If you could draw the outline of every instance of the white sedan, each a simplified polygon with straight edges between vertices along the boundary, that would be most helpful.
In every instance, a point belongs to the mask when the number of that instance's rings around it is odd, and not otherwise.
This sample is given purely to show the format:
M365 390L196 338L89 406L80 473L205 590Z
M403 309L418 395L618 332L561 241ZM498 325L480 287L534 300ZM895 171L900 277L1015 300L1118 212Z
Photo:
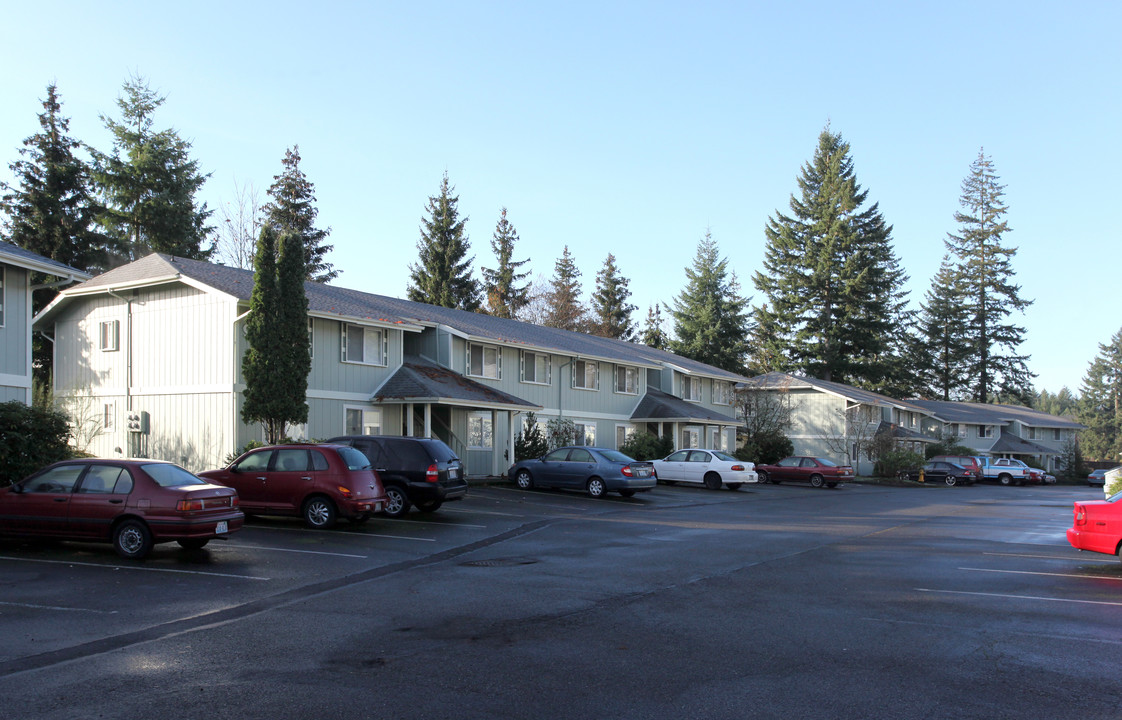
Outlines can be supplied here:
M717 490L721 488L722 483L732 490L737 490L742 484L758 482L758 476L754 469L754 463L739 460L721 451L701 449L687 449L677 451L663 459L653 461L656 476L660 481L704 484L708 489Z

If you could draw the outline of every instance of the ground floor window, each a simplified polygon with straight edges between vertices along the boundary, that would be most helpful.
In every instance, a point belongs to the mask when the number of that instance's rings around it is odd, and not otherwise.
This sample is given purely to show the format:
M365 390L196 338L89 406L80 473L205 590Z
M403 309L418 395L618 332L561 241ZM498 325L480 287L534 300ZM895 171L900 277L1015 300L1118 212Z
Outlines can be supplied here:
M577 422L575 425L575 444L594 446L596 445L596 427L595 423L583 423Z
M700 448L700 428L684 428L682 432L682 448Z
M618 449L624 445L628 440L632 438L635 432L635 427L631 425L616 425L616 448Z
M345 408L345 435L382 435L382 408Z
M723 432L721 428L712 428L710 431L710 448L716 450L723 450L722 444Z
M484 448L489 449L493 447L493 418L491 412L471 412L468 416L468 446L475 448Z

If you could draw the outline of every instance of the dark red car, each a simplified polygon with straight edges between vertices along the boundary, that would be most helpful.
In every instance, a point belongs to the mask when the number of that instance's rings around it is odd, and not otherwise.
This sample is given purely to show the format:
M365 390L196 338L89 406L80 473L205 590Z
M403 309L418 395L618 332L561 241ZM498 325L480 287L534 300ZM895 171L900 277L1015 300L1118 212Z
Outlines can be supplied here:
M384 508L386 497L382 484L365 455L352 447L329 444L296 444L256 448L245 453L226 468L201 472L200 477L236 489L244 512L251 514L301 516L308 527L316 529L330 528L339 516L360 523Z
M1117 556L1122 560L1122 502L1122 493L1118 493L1103 501L1075 502L1073 526L1067 530L1066 535L1070 544L1077 549Z
M783 459L772 465L757 465L755 469L761 483L770 482L776 484L786 481L795 481L808 482L814 487L826 486L834 489L839 482L854 479L855 475L852 466L840 466L826 458L803 456L791 456Z
M82 459L56 463L7 488L0 489L0 534L7 535L112 542L119 555L128 558L143 558L156 543L176 541L184 548L199 549L215 538L224 538L243 527L244 515L240 510L237 493L231 489L208 483L175 464L152 460Z

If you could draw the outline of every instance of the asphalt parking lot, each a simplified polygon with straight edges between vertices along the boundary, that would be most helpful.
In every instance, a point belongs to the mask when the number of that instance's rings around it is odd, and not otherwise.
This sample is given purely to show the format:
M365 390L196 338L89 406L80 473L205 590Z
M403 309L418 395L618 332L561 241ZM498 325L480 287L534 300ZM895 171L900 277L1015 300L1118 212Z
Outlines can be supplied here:
M0 694L21 718L119 717L144 713L170 717L693 718L800 717L859 718L1117 718L1122 701L1122 563L1107 556L1081 554L1066 543L1073 499L1101 498L1101 490L1082 487L896 487L850 484L831 490L784 484L747 486L736 492L665 486L633 498L594 499L558 491L519 491L508 485L474 486L466 500L429 514L310 532L296 520L255 518L229 540L192 552L162 544L143 562L122 562L108 545L0 541Z

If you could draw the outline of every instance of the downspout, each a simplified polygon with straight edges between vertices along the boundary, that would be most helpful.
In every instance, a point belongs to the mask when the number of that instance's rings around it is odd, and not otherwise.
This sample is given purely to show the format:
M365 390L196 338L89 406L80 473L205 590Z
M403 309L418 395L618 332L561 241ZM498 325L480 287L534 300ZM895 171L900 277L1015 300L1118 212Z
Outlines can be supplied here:
M237 383L239 359L238 352L238 333L237 329L238 323L245 319L251 312L247 311L235 317L232 324L232 349L231 404L232 423L230 427L233 438L233 447L232 452L236 454L239 448L238 441L238 425L237 392L236 388Z
M571 365L576 361L580 359L578 355L577 357L573 358L559 366L559 375L558 400L558 404L559 420L563 415L562 402L563 380L563 372L560 372L562 370L567 366Z

